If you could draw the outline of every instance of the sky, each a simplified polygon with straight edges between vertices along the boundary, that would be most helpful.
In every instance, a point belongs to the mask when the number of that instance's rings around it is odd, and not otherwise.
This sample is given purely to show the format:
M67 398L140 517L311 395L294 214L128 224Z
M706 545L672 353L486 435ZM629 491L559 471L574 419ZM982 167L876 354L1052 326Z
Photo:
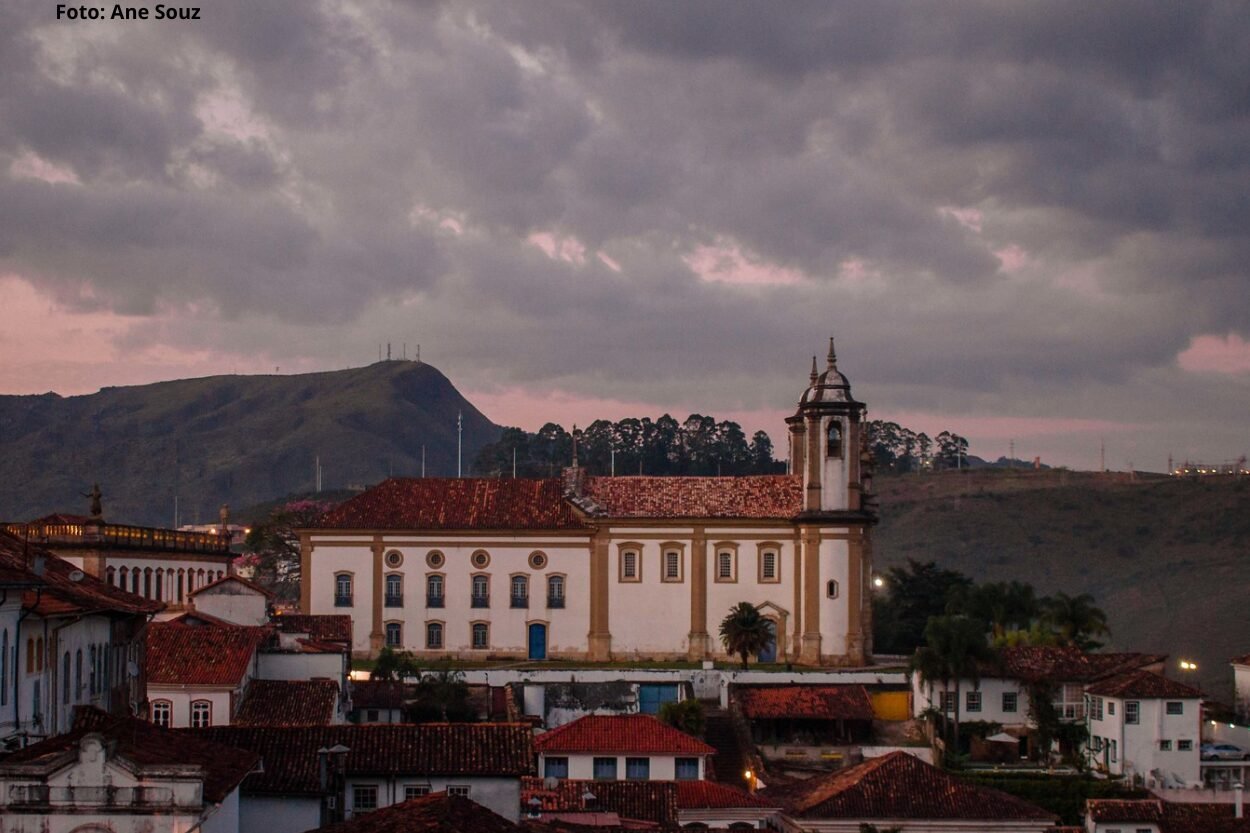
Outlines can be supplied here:
M972 453L1095 469L1103 445L1107 467L1164 470L1168 456L1222 462L1250 451L1250 18L1243 3L1043 3L381 2L206 0L197 21L57 20L54 2L6 0L0 10L0 393L89 393L101 387L221 373L292 373L363 365L377 359L379 344L437 366L496 423L535 429L544 423L697 412L767 430L779 446L812 361L836 335L839 363L873 418L969 437Z

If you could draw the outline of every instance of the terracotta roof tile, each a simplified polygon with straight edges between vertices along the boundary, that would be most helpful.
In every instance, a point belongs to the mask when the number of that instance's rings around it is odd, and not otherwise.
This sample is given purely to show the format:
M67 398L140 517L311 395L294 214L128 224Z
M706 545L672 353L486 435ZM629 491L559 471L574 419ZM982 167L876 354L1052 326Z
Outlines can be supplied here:
M108 584L78 569L72 564L38 545L28 544L0 528L0 570L14 583L35 584L39 589L26 590L23 596L23 606L32 609L39 615L52 615L107 611L129 614L152 614L164 609L163 603L135 595ZM43 574L36 575L31 568L32 560L41 556L43 565Z
M346 724L303 728L225 726L180 731L261 754L265 772L252 774L243 785L244 792L256 794L315 794L320 791L317 750L341 744L347 747L346 768L348 774L394 776L420 773L438 775L496 775L502 777L534 775L535 765L531 731L527 725L512 723L428 724Z
M325 642L342 642L350 645L352 638L352 619L350 615L342 614L284 614L271 617L271 624L284 633L307 633L313 640Z
M385 709L389 710L402 709L404 704L407 691L405 684L399 681L385 680L368 680L351 683L351 696L353 709Z
M223 585L232 583L240 585L248 589L258 593L268 598L274 598L275 594L270 590L255 583L242 578L236 575L230 574L191 591L188 595L193 597L214 588L219 588Z
M780 718L821 719L872 720L875 716L869 695L863 685L791 686L749 686L735 689L734 696L745 716L754 719L776 719Z
M202 766L204 773L204 797L216 803L224 800L256 765L259 757L254 753L196 738L178 737L172 732L136 718L113 716L92 707L78 707L75 712L74 728L70 732L47 739L6 756L0 765L37 763L54 759L77 747L82 736L96 732L113 744L115 753L142 766L162 767L173 764L188 764Z
M1086 801L1086 815L1095 822L1128 822L1139 821L1145 823L1159 823L1163 817L1163 801L1156 799L1129 800L1125 799L1091 799Z
M739 808L779 808L779 804L722 783L704 780L682 780L675 782L677 790L677 805L679 809Z
M1232 664L1250 666L1250 654L1245 654L1231 659L1228 661Z
M1054 814L1023 800L999 791L967 783L904 752L898 751L828 775L821 775L789 785L769 788L760 793L762 798L781 802L790 814L803 818L975 820L1055 820Z
M1086 802L1086 813L1088 818L1097 823L1151 824L1159 826L1163 833L1250 833L1250 818L1235 819L1232 803L1186 802L1170 802L1157 799L1123 800L1111 799L1091 799Z
M1008 677L1027 681L1088 682L1163 662L1167 655L1130 652L1126 653L1087 653L1070 646L1017 646L1005 648L1001 651L1002 669L994 669L993 673L1006 673Z
M762 475L737 477L587 477L582 494L598 507L598 513L608 517L669 518L725 518L790 519L802 511L802 486L800 477L784 475Z
M1149 671L1137 671L1109 678L1094 684L1087 689L1088 693L1101 696L1137 698L1202 698L1202 693L1197 689Z
M560 479L394 478L389 479L327 512L316 529L547 529L574 529L584 527L572 506L564 498Z
M545 754L569 752L596 752L626 754L648 754L701 756L714 754L716 750L699 740L663 723L650 715L633 714L629 715L588 715L536 736L534 740L535 749Z
M318 828L307 833L522 833L523 828L470 799L440 792L396 804L374 811L358 815L349 821Z
M634 819L668 825L675 824L677 817L677 781L598 781L571 779L561 779L554 789L546 788L543 778L522 779L521 806L523 812L531 810L530 799L537 798L543 813L614 812L623 819ZM591 802L585 801L582 796L588 792L596 798Z
M333 721L340 688L335 681L324 679L302 680L277 680L255 679L249 683L246 693L233 723L243 726L327 726Z
M261 643L272 634L266 627L195 627L179 623L153 623L147 629L146 652L147 680L149 684L225 686L236 686L241 683Z

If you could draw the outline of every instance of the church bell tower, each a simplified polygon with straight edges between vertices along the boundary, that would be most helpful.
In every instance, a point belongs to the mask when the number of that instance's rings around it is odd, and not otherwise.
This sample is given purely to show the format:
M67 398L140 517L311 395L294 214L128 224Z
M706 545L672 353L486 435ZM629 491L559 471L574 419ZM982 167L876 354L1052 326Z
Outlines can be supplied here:
M818 373L816 357L813 357L808 389L804 391L795 414L788 419L790 473L801 476L804 484L804 513L861 511L860 476L861 427L867 407L853 398L848 379L838 370L834 342L831 336L825 370Z

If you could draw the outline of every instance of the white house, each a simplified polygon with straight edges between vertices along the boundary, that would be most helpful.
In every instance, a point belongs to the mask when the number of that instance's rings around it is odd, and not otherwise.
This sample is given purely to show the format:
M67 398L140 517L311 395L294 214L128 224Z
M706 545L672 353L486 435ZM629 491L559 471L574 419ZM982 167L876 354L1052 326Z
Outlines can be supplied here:
M1110 799L1090 799L1086 801L1084 830L1088 833L1250 833L1250 819L1244 817L1243 809L1232 804L1182 801L1174 802L1151 798L1136 800Z
M254 626L267 624L269 620L269 607L274 595L271 591L235 575L227 575L189 592L190 605L194 610L237 625Z
M590 477L574 463L562 480L390 479L330 511L316 528L301 530L301 611L352 615L355 653L368 656L389 645L431 658L707 659L726 656L715 634L720 621L738 602L750 602L772 623L776 640L761 653L760 660L821 665L863 665L871 653L870 620L871 529L875 521L868 474L862 469L860 427L866 411L837 367L832 345L825 370L813 372L789 423L790 475L742 477Z
M1250 654L1233 658L1230 662L1233 667L1235 692L1235 710L1238 721L1243 725L1250 725Z
M633 714L629 715L588 715L536 736L533 745L539 756L539 771L545 778L615 781L620 780L700 780L706 778L708 757L716 753L714 748L648 715Z
M1091 764L1111 774L1138 777L1150 787L1192 787L1201 785L1200 762L1201 694L1198 690L1149 671L1138 671L1103 680L1088 687L1087 725L1090 735L1087 752Z
M343 725L304 728L223 726L204 730L187 730L186 736L208 739L221 744L257 752L264 762L263 771L253 772L242 785L239 833L299 833L432 793L443 792L466 797L511 820L519 819L521 778L535 774L531 728L520 723L479 723L469 724Z
M142 634L148 618L162 609L162 603L134 596L100 581L43 548L0 530L0 743L11 749L70 729L75 706L92 705L111 710L138 707L143 693Z
M257 676L259 648L271 635L271 630L260 627L196 627L175 622L151 624L147 634L147 681L148 713L153 724L166 728L203 727L229 724L237 711L250 681Z
M111 716L88 707L81 712L75 729L26 747L0 761L0 816L4 833L70 833L74 831L110 831L114 833L181 833L195 829L204 833L238 833L239 784L258 763L258 755L195 738L174 738L170 733L135 718Z

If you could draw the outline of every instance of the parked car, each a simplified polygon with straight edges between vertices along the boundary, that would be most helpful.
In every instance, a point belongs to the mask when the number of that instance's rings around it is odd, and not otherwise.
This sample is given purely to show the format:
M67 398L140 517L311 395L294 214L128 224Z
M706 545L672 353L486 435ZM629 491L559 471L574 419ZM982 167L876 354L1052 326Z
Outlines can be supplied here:
M1250 751L1236 745L1228 743L1203 743L1200 747L1200 755L1203 760L1250 760Z

